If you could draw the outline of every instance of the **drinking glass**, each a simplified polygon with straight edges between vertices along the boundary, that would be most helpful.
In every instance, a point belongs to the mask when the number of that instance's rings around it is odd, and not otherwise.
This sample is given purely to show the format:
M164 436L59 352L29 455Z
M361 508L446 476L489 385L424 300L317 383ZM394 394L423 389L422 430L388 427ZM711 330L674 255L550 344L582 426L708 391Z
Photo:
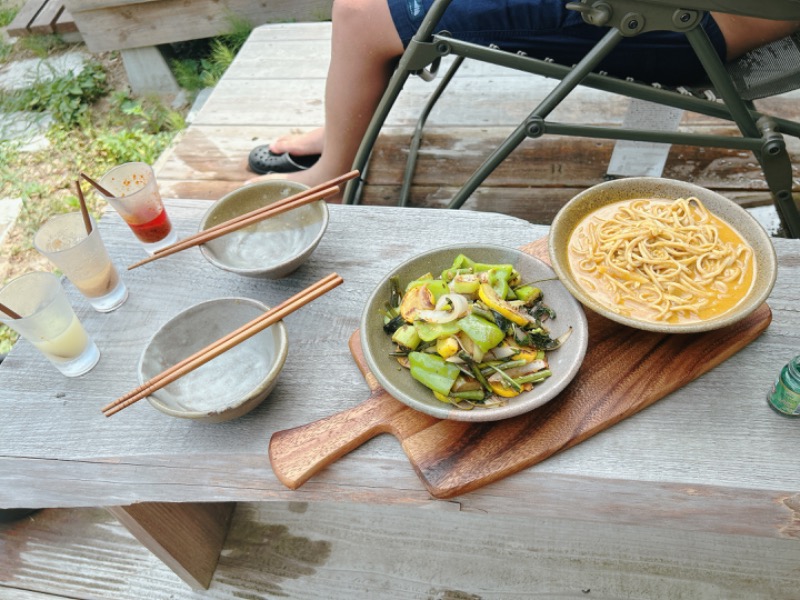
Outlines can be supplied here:
M99 192L111 205L128 225L148 253L152 255L155 251L177 241L177 236L163 204L158 188L156 177L150 165L142 162L132 162L120 165L109 170L98 182L111 196Z
M103 312L110 312L123 304L128 296L128 290L108 254L96 223L90 216L91 232L87 234L83 216L79 211L54 216L41 226L34 238L34 244L38 251L55 264L86 298L96 311Z
M0 311L0 321L14 330L36 347L62 374L68 377L76 377L90 371L99 361L100 353L98 348L88 335L75 314L59 279L55 275L45 272L29 272L10 281L0 291L0 303L18 314L22 318L14 318Z

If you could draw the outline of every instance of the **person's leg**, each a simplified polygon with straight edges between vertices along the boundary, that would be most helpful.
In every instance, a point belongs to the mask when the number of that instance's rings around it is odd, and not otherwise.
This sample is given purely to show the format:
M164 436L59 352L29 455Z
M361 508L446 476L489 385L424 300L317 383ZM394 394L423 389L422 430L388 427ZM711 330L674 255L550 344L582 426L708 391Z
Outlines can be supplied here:
M727 47L727 60L732 60L753 49L792 34L800 28L800 22L792 21L774 21L725 13L712 13L726 41Z
M320 160L308 170L288 174L266 175L250 180L255 181L268 178L289 179L313 186L349 171L361 140L391 75L395 60L402 54L404 48L392 20L386 0L337 0L333 3L331 59L326 85L325 100L325 130L315 130L299 136L289 136L273 150L295 152L302 154L321 152Z

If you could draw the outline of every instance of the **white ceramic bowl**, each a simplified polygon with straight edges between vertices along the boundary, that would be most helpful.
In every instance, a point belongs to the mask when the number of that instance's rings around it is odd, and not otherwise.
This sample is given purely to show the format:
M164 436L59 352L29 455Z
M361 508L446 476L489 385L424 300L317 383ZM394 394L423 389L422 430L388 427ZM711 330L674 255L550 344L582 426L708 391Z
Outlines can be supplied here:
M288 348L287 334L283 322L278 322L168 385L148 397L150 404L162 412L171 416L209 422L221 422L236 418L250 411L261 403L273 389L286 359ZM156 332L143 352L139 364L139 378L142 383L267 311L269 307L253 299L229 297L199 303L178 314Z
M413 408L438 418L474 422L494 421L511 417L533 410L554 398L576 375L583 360L588 343L588 327L584 313L580 305L557 279L552 269L540 260L515 249L492 245L472 244L438 248L419 255L400 265L385 277L368 298L360 323L360 334L364 356L371 371L385 390L398 400ZM559 348L547 354L553 375L537 385L530 391L509 399L507 404L499 407L462 410L435 399L430 390L412 378L407 370L400 367L395 358L388 354L394 350L394 344L383 329L383 317L380 310L389 298L392 285L391 278L398 277L402 286L428 272L437 274L450 267L454 259L461 252L476 261L487 263L510 263L519 271L524 281L533 283L542 290L545 304L555 310L557 317L549 323L552 337L558 337L571 326L573 330L568 340Z
M641 177L615 180L596 185L578 194L563 207L556 216L551 226L548 243L551 262L555 271L563 283L584 306L614 321L634 328L665 333L694 333L716 329L732 324L752 313L766 300L774 285L777 274L777 260L774 248L768 234L752 216L734 202L715 192L693 184L669 179ZM569 264L567 250L570 236L578 223L586 216L600 207L622 200L641 198L655 198L674 199L687 197L697 197L709 211L733 227L753 249L756 268L754 282L747 296L733 309L714 319L689 323L675 324L649 321L618 314L602 304L576 282Z
M328 225L329 211L325 201L317 201L212 240L200 246L201 253L209 262L219 268L244 276L276 279L288 275L306 261L320 242ZM268 180L247 185L228 194L214 203L203 216L199 227L200 231L307 189L305 185L283 180Z

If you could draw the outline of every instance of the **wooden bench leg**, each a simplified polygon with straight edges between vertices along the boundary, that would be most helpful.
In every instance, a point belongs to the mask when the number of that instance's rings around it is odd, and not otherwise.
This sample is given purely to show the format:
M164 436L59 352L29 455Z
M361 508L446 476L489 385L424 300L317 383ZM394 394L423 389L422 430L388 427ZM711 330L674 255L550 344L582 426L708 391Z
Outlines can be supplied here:
M194 589L207 589L213 576L228 529L235 503L176 503L148 502L126 506L108 507L109 511L131 532L133 536L168 566L185 582Z
M156 46L120 50L120 51L132 91L136 94L154 93L159 94L177 94L180 89L165 59Z

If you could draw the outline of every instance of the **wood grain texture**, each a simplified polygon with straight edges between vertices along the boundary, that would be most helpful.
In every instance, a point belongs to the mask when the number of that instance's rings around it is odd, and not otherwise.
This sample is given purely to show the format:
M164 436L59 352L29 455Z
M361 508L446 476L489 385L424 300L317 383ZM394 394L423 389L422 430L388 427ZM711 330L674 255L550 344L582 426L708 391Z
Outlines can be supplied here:
M64 9L64 4L63 0L48 0L37 14L35 18L30 24L29 29L32 34L44 35L51 34L56 32L56 23Z
M69 380L52 371L29 344L19 343L0 366L0 508L62 506L68 507L126 505L142 502L325 501L424 506L432 501L394 435L378 435L318 473L297 490L286 489L270 468L267 447L271 434L301 426L357 406L371 393L349 350L347 341L357 328L364 300L384 275L402 261L428 249L469 239L520 247L546 235L547 228L495 213L330 205L329 229L310 261L289 278L273 281L245 279L213 268L193 249L124 274L131 296L119 310L106 314L95 313L67 281L64 285L80 318L101 347L101 362L86 376ZM654 522L665 529L799 540L797 499L800 477L780 459L797 424L768 410L764 397L781 365L800 348L798 241L775 239L780 275L768 302L774 316L769 328L751 346L662 400L564 452L458 498L461 510L486 516L488 523L507 514L534 520L547 516L646 527ZM200 424L169 418L142 402L122 413L119 420L104 419L99 407L136 385L136 366L142 349L159 325L194 303L222 296L254 297L273 305L333 271L342 274L345 284L286 319L290 352L276 389L258 409L226 424ZM122 268L145 254L122 220L112 210L98 224L113 261ZM168 201L167 208L180 237L195 232L207 203L194 200ZM308 364L324 365L329 377L309 377Z
M272 21L304 20L315 21L330 19L331 0L263 0L259 2L242 0L65 0L66 6L72 15L90 51L97 52L143 47L210 37L230 32L232 15L257 26Z
M370 399L365 403L338 415L289 431L276 432L270 443L270 464L283 483L294 489L321 469L378 433L388 432L399 439L406 454L430 493L436 498L449 498L469 492L531 466L578 443L636 413L715 367L750 343L767 328L771 320L771 309L765 304L747 319L724 329L695 335L666 335L641 331L617 324L586 309L589 326L589 350L578 374L568 387L552 401L529 413L501 421L474 424L445 420L414 418L415 410L401 406L380 388L366 367L357 333L351 337L350 348L372 391ZM548 263L546 240L542 239L521 248ZM411 419L416 427L404 430L393 424Z
M708 600L795 600L800 545L793 541L755 538L735 534L715 535L659 527L658 518L641 527L553 517L488 519L483 514L460 511L458 502L436 502L414 507L327 502L239 503L210 589L200 593L190 589L143 547L106 511L95 509L47 509L9 526L0 526L0 596L5 600L51 600L58 598L104 600L211 600L291 598L297 600L403 600L542 599L583 600L594 598L624 600L690 598ZM481 557L463 568L463 555Z
M355 333L350 339L349 346L359 369L365 378L370 389L370 398L350 409L301 427L277 432L271 436L269 444L270 465L280 481L291 489L296 489L315 474L377 435L383 433L390 433L401 441L435 423L439 420L409 408L389 395L378 383L373 374L369 371L361 349L359 336Z
M217 565L222 547L226 537L231 516L235 507L234 503L142 503L132 505L107 508L142 544L194 589L207 589Z

